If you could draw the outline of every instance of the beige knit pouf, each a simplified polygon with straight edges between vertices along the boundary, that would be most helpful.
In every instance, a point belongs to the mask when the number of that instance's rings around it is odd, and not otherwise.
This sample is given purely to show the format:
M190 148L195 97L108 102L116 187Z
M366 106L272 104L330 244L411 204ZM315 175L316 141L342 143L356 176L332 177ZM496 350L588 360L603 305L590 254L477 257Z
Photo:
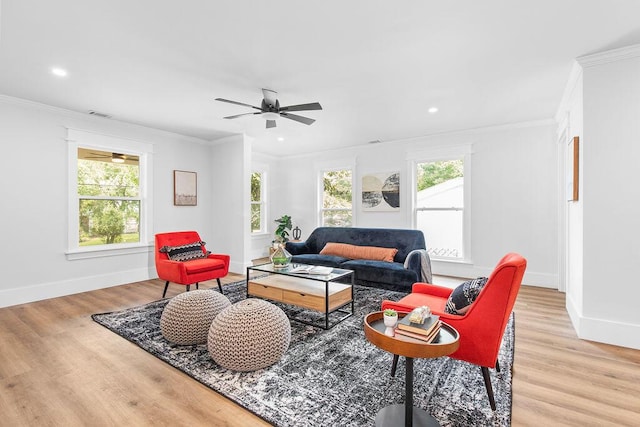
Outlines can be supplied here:
M291 338L291 328L289 320L283 311L273 304L263 300L250 298L239 302L223 310L213 321L210 328L207 343L209 352L214 362L227 369L237 371L252 371L265 368L277 362L288 349Z
M214 318L224 309L232 305L227 297L217 292L210 290L194 290L196 291L185 292L171 299L165 307L161 316L160 323L161 333L167 340L180 345L204 344L207 340L209 329Z

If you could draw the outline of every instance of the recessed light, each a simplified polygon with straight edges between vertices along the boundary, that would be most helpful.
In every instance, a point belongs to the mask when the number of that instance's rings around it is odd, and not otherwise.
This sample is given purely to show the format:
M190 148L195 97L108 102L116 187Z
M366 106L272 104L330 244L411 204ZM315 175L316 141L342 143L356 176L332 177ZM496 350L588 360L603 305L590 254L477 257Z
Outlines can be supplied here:
M276 139L280 142L284 141L284 137L279 137Z
M60 68L55 67L51 69L52 74L57 75L55 76L63 77L67 76L67 71L61 68Z
M440 110L436 107L432 107L428 109L428 113L433 114L439 111Z

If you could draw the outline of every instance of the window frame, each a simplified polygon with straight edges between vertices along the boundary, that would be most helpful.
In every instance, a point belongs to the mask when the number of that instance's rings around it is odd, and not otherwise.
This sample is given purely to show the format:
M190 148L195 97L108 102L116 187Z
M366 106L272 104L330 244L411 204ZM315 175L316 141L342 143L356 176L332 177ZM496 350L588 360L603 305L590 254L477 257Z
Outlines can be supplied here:
M92 132L68 128L67 132L68 154L68 248L65 254L68 260L72 260L146 252L154 245L151 239L153 233L152 226L153 212L152 193L152 167L153 145L146 143ZM139 197L140 203L139 242L131 243L119 243L90 246L80 246L78 241L79 231L79 200L84 197L78 194L77 168L78 154L78 148L120 153L138 156L139 160Z
M251 214L251 207L256 204L260 205L261 230L255 232L251 229L251 236L258 236L270 234L267 225L268 221L268 216L267 207L268 209L267 198L268 172L263 168L253 168L250 174L258 173L261 175L260 184L260 202L255 202L251 200L251 191L249 191L249 198L250 216Z
M472 148L470 144L457 146L447 147L438 147L431 150L426 150L412 153L408 156L411 173L411 224L412 228L417 229L417 221L418 211L423 209L418 208L417 203L417 164L426 163L459 159L463 159L463 206L462 210L463 214L462 225L462 256L457 258L432 256L432 260L445 262L464 263L470 263L471 243L471 160ZM438 208L433 210L441 211L450 210L445 208ZM428 236L425 236L425 241L429 241Z

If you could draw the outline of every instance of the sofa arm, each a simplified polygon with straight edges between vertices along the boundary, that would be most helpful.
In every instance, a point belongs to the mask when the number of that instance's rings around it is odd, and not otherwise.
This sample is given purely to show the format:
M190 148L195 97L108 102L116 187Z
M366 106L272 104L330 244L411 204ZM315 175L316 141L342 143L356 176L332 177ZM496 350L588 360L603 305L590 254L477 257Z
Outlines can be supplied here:
M398 311L396 312L405 313L410 313L416 307L412 306L406 305L396 301L384 300L383 300L381 304L381 310L383 311L387 309L392 309Z
M299 255L303 254L312 253L308 246L307 246L306 242L293 242L289 241L285 243L285 249L292 255Z
M432 283L432 277L431 262L427 251L423 249L418 249L410 252L407 256L404 263L405 268L416 273L417 281Z
M224 276L225 274L225 277L229 270L230 262L230 255L226 254L224 254L210 253L207 258L214 259L218 259L224 262L225 266L225 271Z
M183 262L173 261L171 260L157 259L155 263L158 276L161 280L169 281L176 283L182 283L183 279L186 275L185 267Z
M447 287L426 283L417 282L413 284L412 289L412 293L420 293L432 295L442 298L448 299L450 295L453 291L453 289Z

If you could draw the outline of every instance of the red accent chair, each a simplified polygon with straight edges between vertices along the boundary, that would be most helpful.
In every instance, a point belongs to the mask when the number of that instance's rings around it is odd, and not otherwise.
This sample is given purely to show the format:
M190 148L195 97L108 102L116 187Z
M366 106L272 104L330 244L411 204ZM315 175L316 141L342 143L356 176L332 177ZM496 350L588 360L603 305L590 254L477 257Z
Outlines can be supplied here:
M414 308L425 305L430 307L433 313L439 315L441 320L455 328L460 333L460 344L458 350L449 356L453 358L469 362L480 366L492 410L496 409L488 368L496 368L499 372L498 354L504 332L515 302L527 264L526 260L519 254L509 253L500 260L480 293L464 315L445 314L445 305L453 289L426 283L415 283L412 288L412 292L397 302L386 300L382 302L382 309L394 309L400 312L410 313ZM398 357L394 355L391 375L394 375Z
M228 273L229 268L230 256L223 254L210 254L205 258L196 259L185 261L174 261L169 259L167 253L160 252L160 249L165 246L179 246L201 241L199 234L195 231L182 231L178 232L159 233L155 235L155 264L157 273L159 278L166 281L163 294L164 299L170 282L187 286L186 290L189 291L191 284L195 284L197 289L200 282L208 280L216 279L221 293L222 293L220 278L225 277ZM202 249L203 253L207 253L203 244Z

